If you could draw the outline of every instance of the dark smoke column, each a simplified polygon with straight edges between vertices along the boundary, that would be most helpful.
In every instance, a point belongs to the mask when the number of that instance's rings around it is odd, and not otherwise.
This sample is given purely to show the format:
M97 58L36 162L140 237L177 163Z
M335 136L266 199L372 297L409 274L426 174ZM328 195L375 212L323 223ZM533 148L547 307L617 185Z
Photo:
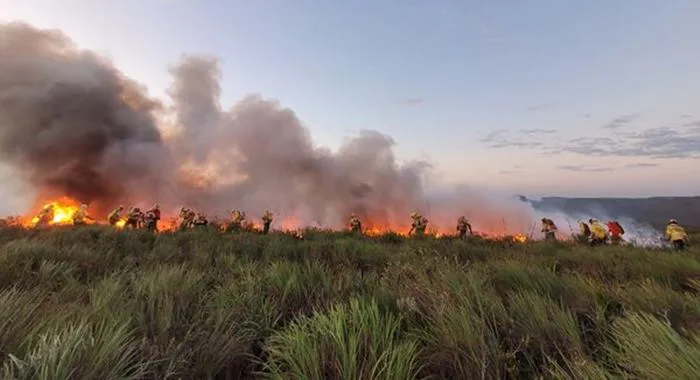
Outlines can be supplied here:
M162 185L164 176L170 169L165 149L152 112L159 104L148 98L136 84L123 77L112 65L91 52L78 50L68 38L58 31L38 30L24 23L0 24L0 160L23 173L24 179L44 196L66 195L82 202L89 202L103 211L118 202L152 198Z

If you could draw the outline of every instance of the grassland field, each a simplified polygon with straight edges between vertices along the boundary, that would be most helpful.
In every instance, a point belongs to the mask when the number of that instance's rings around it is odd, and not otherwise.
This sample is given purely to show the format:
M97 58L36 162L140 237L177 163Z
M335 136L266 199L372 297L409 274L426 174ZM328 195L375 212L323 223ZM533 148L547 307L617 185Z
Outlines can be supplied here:
M118 231L95 226L34 231L12 227L0 228L0 378L5 379L447 379L696 379L700 373L700 254L697 235L686 252L611 246L593 248L566 243L529 242L525 244L472 238L465 241L449 238L406 238L396 235L355 237L343 232L305 231L303 241L286 234L221 233L208 228L155 235L142 231Z

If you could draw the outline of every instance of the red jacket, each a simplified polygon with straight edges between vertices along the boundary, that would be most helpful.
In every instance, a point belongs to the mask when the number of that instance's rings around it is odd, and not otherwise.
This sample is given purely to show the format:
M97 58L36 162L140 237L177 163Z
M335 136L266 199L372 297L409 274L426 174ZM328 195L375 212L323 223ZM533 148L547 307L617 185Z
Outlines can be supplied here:
M612 221L607 223L607 226L610 233L611 237L620 237L620 235L624 234L624 231L618 223L614 221Z

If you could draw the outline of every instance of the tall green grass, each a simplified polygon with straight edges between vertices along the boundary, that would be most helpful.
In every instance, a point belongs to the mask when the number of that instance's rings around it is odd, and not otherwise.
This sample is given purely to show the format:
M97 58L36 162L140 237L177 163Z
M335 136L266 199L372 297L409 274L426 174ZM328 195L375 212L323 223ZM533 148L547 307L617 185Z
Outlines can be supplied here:
M115 231L101 227L64 228L40 232L0 227L0 377L4 379L413 379L500 379L541 378L570 379L695 378L700 371L700 253L694 244L685 252L624 247L587 247L539 242L524 244L471 238L465 241L447 238L407 239L397 235L357 238L345 233L316 230L305 231L302 241L288 234L219 233L211 229L154 235L141 231Z

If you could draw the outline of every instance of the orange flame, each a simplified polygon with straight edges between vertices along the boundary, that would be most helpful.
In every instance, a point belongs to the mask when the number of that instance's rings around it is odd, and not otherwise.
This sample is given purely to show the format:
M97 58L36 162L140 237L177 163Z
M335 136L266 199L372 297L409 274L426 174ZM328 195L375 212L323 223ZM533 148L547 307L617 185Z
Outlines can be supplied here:
M394 233L398 235L407 236L408 234L408 230L404 230L400 229L392 230L391 228L379 225L374 225L371 227L365 228L363 231L364 234L371 236L378 236L389 233Z
M68 197L63 197L47 203L42 207L53 206L53 218L45 223L50 226L61 225L73 225L73 217L80 206L80 202ZM362 231L364 235L375 236L391 233L403 236L409 236L410 228L408 222L404 225L391 225L387 223L377 222L370 219L363 222ZM530 239L524 234L520 233L510 236L504 231L499 233L497 228L486 228L482 226L474 235L486 239L510 239L514 242L525 243ZM277 224L280 230L290 232L298 231L303 228L303 222L294 215L286 215L277 220ZM453 230L444 228L447 222L439 225L430 226L425 234L437 237L454 236L458 234ZM179 219L175 217L161 219L158 225L159 232L173 231L179 228ZM26 227L33 227L41 223L40 214L31 218L22 218L22 225ZM257 231L262 229L262 224L254 220L247 220L245 224L246 230ZM124 216L114 225L118 229L124 229L128 218ZM220 220L222 230L229 220ZM100 224L107 224L106 220L101 220ZM88 218L87 223L96 223ZM349 226L344 228L349 229Z
M527 236L521 233L519 233L515 235L514 234L513 239L514 241L520 243L524 243L528 241L528 240Z
M42 206L42 210L53 206L53 217L45 222L49 225L69 225L73 223L73 217L80 206L79 202L67 197L62 197L57 200L47 203ZM24 225L28 227L33 227L42 222L40 215L36 215L29 220L25 221Z

